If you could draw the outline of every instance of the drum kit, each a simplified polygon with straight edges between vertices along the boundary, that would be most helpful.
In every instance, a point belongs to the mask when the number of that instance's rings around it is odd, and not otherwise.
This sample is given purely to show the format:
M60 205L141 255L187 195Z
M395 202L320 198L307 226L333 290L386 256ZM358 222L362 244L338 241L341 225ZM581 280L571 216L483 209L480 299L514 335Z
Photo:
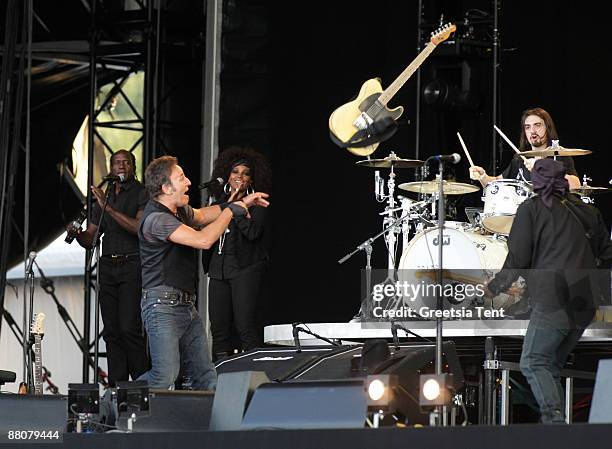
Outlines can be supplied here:
M343 262L360 250L365 250L367 257L366 270L371 270L370 258L372 251L372 242L381 236L385 237L388 254L387 270L389 274L385 282L400 280L414 281L414 270L440 270L438 251L442 234L444 251L442 265L445 270L468 270L477 277L490 279L495 270L501 269L508 251L506 242L517 210L520 204L535 194L527 181L512 179L498 179L486 184L481 198L484 204L483 210L468 215L469 222L446 221L441 232L438 222L440 196L471 194L481 190L480 186L447 180L441 180L438 174L436 180L401 183L396 187L404 194L395 199L396 170L425 168L426 161L400 158L392 151L388 156L382 159L367 159L356 162L358 166L376 169L374 176L375 197L378 203L386 202L384 211L379 214L383 217L383 231L367 240L338 262ZM567 149L557 146L544 150L520 152L523 157L576 156L590 154L589 150ZM607 192L609 188L591 186L585 174L581 187L571 190L588 203L593 203L592 195ZM389 174L385 189L385 182L378 169L389 169ZM397 264L396 252L400 239L402 243L401 256ZM444 307L465 307L465 303L451 303ZM407 196L407 194L418 194L418 201ZM499 302L490 304L496 308L505 305ZM371 280L367 281L367 290L371 292Z

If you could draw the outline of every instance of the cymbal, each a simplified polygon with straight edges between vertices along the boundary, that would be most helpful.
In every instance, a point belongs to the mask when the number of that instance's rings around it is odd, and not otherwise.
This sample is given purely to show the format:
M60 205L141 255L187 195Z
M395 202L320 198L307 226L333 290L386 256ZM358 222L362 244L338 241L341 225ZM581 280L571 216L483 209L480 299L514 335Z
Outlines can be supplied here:
M520 152L519 154L528 157L538 157L561 156L578 156L587 155L593 152L589 150L577 149L570 149L559 146L557 147L548 147L543 150L533 150Z
M406 191L425 194L436 194L439 190L439 181L424 181L422 182L413 182L400 184L398 188ZM459 195L476 192L480 190L479 187L469 184L443 180L443 193L447 195Z
M356 162L357 165L366 167L379 168L414 168L422 166L425 162L421 160L415 160L398 158L393 152L391 155L386 157L383 159L369 159L363 160Z
M599 187L586 185L582 185L578 188L570 189L570 192L578 194L582 196L587 196L593 194L605 193L611 190L610 188L604 187Z

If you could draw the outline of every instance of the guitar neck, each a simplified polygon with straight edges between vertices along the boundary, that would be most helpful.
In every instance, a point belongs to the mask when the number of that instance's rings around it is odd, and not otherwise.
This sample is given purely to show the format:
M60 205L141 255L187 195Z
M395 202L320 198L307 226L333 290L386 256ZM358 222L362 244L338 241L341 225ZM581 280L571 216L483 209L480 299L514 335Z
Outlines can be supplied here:
M409 65L380 95L378 101L386 106L387 104L405 83L421 65L428 56L429 56L436 46L433 42L429 42L421 52Z
M42 367L41 346L41 335L35 335L34 346L34 353L35 357L34 364L34 395L43 395Z

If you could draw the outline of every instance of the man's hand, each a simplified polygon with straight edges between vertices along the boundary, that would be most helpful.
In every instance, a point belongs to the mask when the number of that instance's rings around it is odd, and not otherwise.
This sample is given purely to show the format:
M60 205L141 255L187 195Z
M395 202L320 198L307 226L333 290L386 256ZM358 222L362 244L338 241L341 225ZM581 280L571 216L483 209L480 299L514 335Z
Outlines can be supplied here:
M482 177L487 175L485 170L482 167L478 166L471 166L469 170L471 179L479 181Z
M264 207L268 207L270 203L265 199L270 196L266 193L260 192L256 192L242 198L242 202L248 207L255 205Z
M97 187L92 185L91 188L92 193L97 201L101 208L103 208L106 199L105 194L103 190Z
M525 167L531 172L537 159L540 159L538 158L527 158L524 162Z

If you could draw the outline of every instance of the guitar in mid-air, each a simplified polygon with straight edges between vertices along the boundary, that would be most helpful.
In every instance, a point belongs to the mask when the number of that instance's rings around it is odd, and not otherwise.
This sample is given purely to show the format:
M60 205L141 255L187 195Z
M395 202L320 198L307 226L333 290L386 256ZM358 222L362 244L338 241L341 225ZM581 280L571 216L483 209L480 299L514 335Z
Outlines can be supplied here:
M456 29L455 24L447 24L432 33L430 41L420 53L387 88L383 90L379 79L374 78L368 80L362 85L357 98L337 108L331 115L329 119L329 127L330 131L337 141L351 153L361 156L368 156L374 152L380 143L378 141L369 145L359 145L359 141L364 141L368 136L368 128L375 123L383 121L395 121L403 114L403 107L399 106L394 109L387 108L387 104L430 54L438 44L446 40Z

